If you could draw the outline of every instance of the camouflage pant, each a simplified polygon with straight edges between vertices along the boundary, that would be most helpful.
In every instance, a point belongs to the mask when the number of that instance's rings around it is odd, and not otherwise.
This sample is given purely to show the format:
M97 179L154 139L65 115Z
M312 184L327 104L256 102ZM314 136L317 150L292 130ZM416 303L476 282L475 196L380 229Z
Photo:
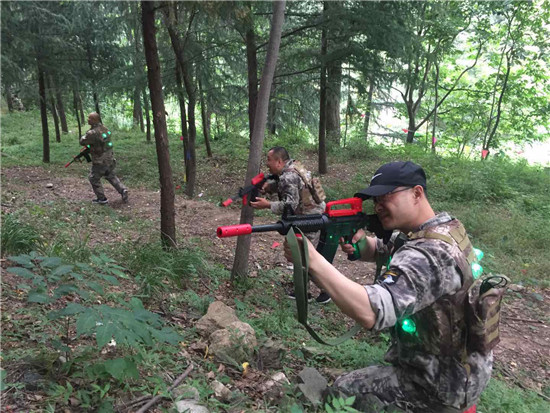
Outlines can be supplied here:
M102 164L93 164L89 176L89 180L92 186L93 190L95 194L98 199L106 199L103 186L100 179L104 176L121 195L126 188L115 174L116 162L114 159L112 162L106 165Z
M354 407L363 412L373 413L384 412L421 412L444 413L460 413L460 410L441 405L430 395L411 380L402 369L392 366L369 366L369 367L353 371L338 377L328 393L345 397L356 396Z

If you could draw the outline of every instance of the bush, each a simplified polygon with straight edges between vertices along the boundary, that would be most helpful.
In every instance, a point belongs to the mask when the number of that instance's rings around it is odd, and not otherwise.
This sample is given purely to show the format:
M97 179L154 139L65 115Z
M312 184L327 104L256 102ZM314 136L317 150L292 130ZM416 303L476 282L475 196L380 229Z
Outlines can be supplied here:
M26 253L34 249L39 243L39 237L35 231L34 228L29 225L21 223L11 214L2 214L1 244L2 250L2 255Z

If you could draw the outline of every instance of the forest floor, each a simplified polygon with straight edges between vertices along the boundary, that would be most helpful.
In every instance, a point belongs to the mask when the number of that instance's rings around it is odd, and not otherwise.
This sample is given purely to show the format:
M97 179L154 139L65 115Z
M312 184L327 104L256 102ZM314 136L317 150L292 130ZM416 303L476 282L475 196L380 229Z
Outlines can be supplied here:
M540 394L550 383L550 341L549 314L550 290L519 286L516 291L509 291L503 304L501 327L501 341L495 351L495 366L500 378L514 385L533 390ZM39 167L3 168L2 208L4 212L12 212L29 202L39 204L62 198L76 209L80 209L83 203L90 202L93 194L85 175L61 177ZM181 190L176 190L176 221L180 244L200 240L199 244L211 261L222 264L226 268L231 269L236 242L235 238L219 239L215 236L217 226L238 223L240 215L239 208L222 208L211 202L186 199ZM129 204L122 204L120 197L107 182L105 188L110 204L103 206L89 204L89 208L112 208L129 217L159 221L160 201L158 192L129 187ZM265 269L288 266L282 251L282 237L275 233L263 233L254 237L250 259L251 277L256 276L255 269ZM372 282L374 271L373 265L347 261L340 251L335 258L335 264L342 273L363 284ZM108 233L98 224L91 224L89 246L102 243L143 236L143 234ZM213 296L231 304L234 294L229 285L221 285ZM335 167L326 179L336 182L347 174L345 167ZM255 224L274 222L277 218L269 216L255 217ZM3 296L2 305L4 309L14 308L10 302L6 302ZM204 182L216 182L216 176L203 177Z

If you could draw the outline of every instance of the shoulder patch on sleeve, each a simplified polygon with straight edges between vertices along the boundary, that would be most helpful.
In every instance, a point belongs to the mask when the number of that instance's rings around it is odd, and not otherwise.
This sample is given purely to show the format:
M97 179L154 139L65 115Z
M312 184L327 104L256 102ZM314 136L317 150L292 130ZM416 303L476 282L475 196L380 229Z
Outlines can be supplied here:
M390 284L395 284L399 278L400 275L396 272L389 270L386 271L386 272L381 275L380 280L381 283Z

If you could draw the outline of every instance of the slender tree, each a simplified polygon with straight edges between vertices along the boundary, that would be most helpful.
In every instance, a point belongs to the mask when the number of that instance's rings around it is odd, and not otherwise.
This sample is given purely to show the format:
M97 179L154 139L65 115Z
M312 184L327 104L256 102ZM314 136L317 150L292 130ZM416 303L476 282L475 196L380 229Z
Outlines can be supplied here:
M160 182L161 220L161 240L165 248L176 248L175 217L174 198L175 198L170 159L164 101L162 90L162 84L156 37L154 2L141 1L144 47L147 66L147 72L153 115L154 130Z
M245 183L248 183L259 171L266 126L270 92L278 56L279 49L284 18L285 1L273 1L273 16L265 64L262 73L258 98L258 102L254 119L254 125L249 154ZM247 275L248 261L250 249L250 236L245 236L238 239L231 276L231 280L234 281L236 277L242 277ZM240 224L252 224L254 216L252 207L244 205L241 211Z

